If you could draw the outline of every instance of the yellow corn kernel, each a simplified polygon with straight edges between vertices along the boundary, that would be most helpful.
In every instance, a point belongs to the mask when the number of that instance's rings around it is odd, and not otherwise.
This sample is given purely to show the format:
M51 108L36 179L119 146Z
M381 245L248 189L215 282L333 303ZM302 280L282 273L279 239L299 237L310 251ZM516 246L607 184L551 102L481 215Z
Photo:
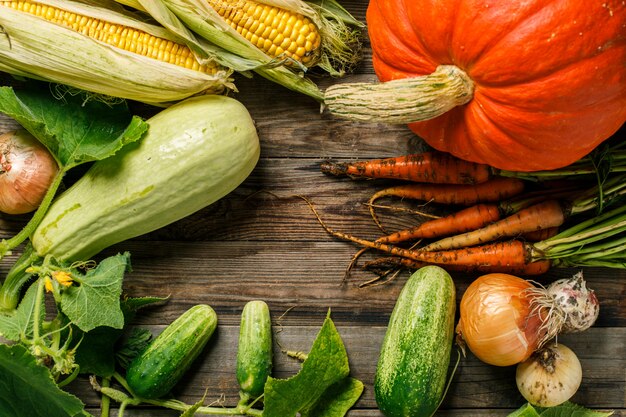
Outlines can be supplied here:
M236 30L249 41L271 56L281 58L290 58L307 66L315 65L320 53L321 36L317 27L309 18L291 11L259 3L252 0L208 0L209 4L232 28Z
M77 31L91 38L121 49L147 57L156 59L161 56L161 61L210 74L215 74L218 70L218 64L210 64L200 65L193 57L189 48L169 40L156 37L140 30L129 27L125 27L98 19L58 9L52 6L42 5L33 1L8 1L0 0L0 5L31 14L60 25ZM169 54L164 54L161 50L169 50Z

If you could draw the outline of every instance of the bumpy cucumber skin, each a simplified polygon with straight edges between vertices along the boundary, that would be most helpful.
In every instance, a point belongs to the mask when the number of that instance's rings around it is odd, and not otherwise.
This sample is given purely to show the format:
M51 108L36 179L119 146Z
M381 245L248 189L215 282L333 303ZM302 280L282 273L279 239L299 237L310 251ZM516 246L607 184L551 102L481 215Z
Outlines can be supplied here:
M260 143L253 120L244 105L232 98L214 95L193 97L167 108L148 120L149 131L138 143L129 144L112 157L97 162L71 187L60 195L53 204L31 238L32 245L39 256L51 255L60 260L87 260L109 246L150 232L187 216L215 202L239 186L254 169L260 154Z
M444 396L454 332L454 323L456 304L454 284L449 274L438 266L426 266L413 273L402 289L391 316L387 331L383 341L374 382L375 398L381 412L388 417L428 417L434 414Z
M272 369L273 353L271 320L269 308L265 302L260 300L253 300L246 304L242 312L237 355L236 374L242 395L254 398L260 396L264 391L264 385Z
M149 345L143 352L132 361L127 370L126 379L129 386L135 395L147 399L155 399L166 395L182 377L203 349L213 333L217 325L217 315L210 306L202 304L191 307L163 330Z

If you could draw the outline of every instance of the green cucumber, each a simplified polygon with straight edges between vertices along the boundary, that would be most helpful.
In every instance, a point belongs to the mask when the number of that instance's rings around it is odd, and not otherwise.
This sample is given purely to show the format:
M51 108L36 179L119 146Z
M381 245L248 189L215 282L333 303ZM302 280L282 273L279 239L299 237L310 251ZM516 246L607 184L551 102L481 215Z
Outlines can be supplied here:
M250 399L255 398L263 394L266 381L271 372L273 353L271 320L269 308L265 302L260 300L255 300L247 303L242 312L237 354L236 373L237 380L240 386L240 394L244 402Z
M148 120L149 131L139 142L128 145L111 158L96 162L91 169L54 202L31 238L33 247L39 256L51 255L60 260L81 261L87 260L109 246L155 230L189 215L213 203L239 186L253 170L259 158L260 146L254 122L244 105L234 99L222 96L199 96L191 98L167 108Z
M210 306L202 304L193 306L164 329L130 364L126 373L126 380L133 394L143 399L155 399L166 395L179 381L206 345L217 326L217 315Z
M435 266L426 266L413 273L404 286L394 307L382 345L374 382L375 399L381 412L388 417L431 417L439 406L445 393L451 348L453 342L456 301L454 284L449 274L442 268Z

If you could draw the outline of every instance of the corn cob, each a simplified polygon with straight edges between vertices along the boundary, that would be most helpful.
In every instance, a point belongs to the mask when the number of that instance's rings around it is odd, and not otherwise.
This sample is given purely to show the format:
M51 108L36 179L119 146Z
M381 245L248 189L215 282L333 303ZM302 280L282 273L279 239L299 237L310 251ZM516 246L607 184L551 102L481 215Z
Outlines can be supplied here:
M191 69L211 74L217 73L218 67L215 63L201 65L194 57L189 48L166 39L156 37L140 30L115 24L91 17L78 14L51 6L31 1L0 1L3 6L8 7L40 17L52 23L56 23L79 32L91 38L121 49L154 59Z
M148 14L161 24L186 40L187 44L195 44L203 51L205 46L198 44L199 40L204 40L231 53L236 58L225 61L229 67L240 72L254 71L266 78L293 90L306 94L321 102L323 94L315 83L305 75L310 68L316 67L334 76L342 76L360 61L360 30L364 25L355 19L340 5L334 0L114 0L117 2ZM189 29L188 35L180 31L181 27Z
M308 17L291 11L274 6L258 3L252 0L208 0L211 7L234 29L254 45L261 49L267 54L273 57L287 57L299 62L308 67L316 64L320 56L321 35L317 27Z
M205 60L201 64L188 47L177 42L165 29L144 23L113 11L71 1L46 0L42 1L0 1L0 24L6 35L5 43L0 40L1 69L8 72L61 83L97 93L142 101L154 104L178 100L202 92L214 93L221 91L227 84L231 71L213 61ZM73 71L65 77L60 74L69 65L57 66L59 60L45 56L66 54ZM20 56L20 47L27 49ZM29 28L27 35L22 28ZM25 24L27 20L32 21L31 25ZM84 53L79 49L84 44Z

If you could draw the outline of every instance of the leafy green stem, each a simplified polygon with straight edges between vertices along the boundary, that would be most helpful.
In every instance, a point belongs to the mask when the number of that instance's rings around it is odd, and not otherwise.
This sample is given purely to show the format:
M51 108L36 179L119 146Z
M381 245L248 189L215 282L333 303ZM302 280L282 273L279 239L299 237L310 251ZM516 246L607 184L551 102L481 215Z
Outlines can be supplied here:
M41 259L34 250L31 245L27 245L23 253L10 270L0 290L0 311L8 312L12 311L16 308L19 301L22 287L33 275L25 271L37 261Z
M101 402L100 411L100 417L109 417L110 411L110 397L106 395L102 395ZM110 383L111 381L110 377L107 377L102 379L102 386L106 388L110 387Z
M626 269L626 255L624 251L626 247L626 206L622 206L586 220L567 229L553 237L532 245L533 257L539 259L552 259L555 265L564 266L604 266L614 268Z
M162 407L179 411L186 411L193 406L178 400L170 399L145 399L134 396L124 377L117 372L113 374L113 378L128 392L133 396L133 401ZM236 407L219 407L201 406L195 410L195 414L218 415L245 415L257 417L262 416L262 410L254 409L247 405L239 405Z
M13 249L30 237L41 222L48 210L61 183L66 171L65 169L60 169L47 191L41 203L26 225L14 236L7 240L3 240L0 244L0 260Z
M195 411L196 414L214 415L235 415L262 416L263 411L258 409L253 409L247 406L243 408L237 407L222 407L200 406ZM157 400L141 399L142 402L149 404L163 407L179 411L186 411L193 406L176 400Z
M60 388L65 386L75 380L78 375L79 375L80 371L80 367L76 366L72 372L68 377L61 381L56 384L60 387Z
M41 311L42 305L41 301L43 297L44 285L44 279L39 279L37 283L37 291L36 300L34 304L34 316L33 335L33 339L36 343L40 338L40 329L41 323L38 321L41 316Z

